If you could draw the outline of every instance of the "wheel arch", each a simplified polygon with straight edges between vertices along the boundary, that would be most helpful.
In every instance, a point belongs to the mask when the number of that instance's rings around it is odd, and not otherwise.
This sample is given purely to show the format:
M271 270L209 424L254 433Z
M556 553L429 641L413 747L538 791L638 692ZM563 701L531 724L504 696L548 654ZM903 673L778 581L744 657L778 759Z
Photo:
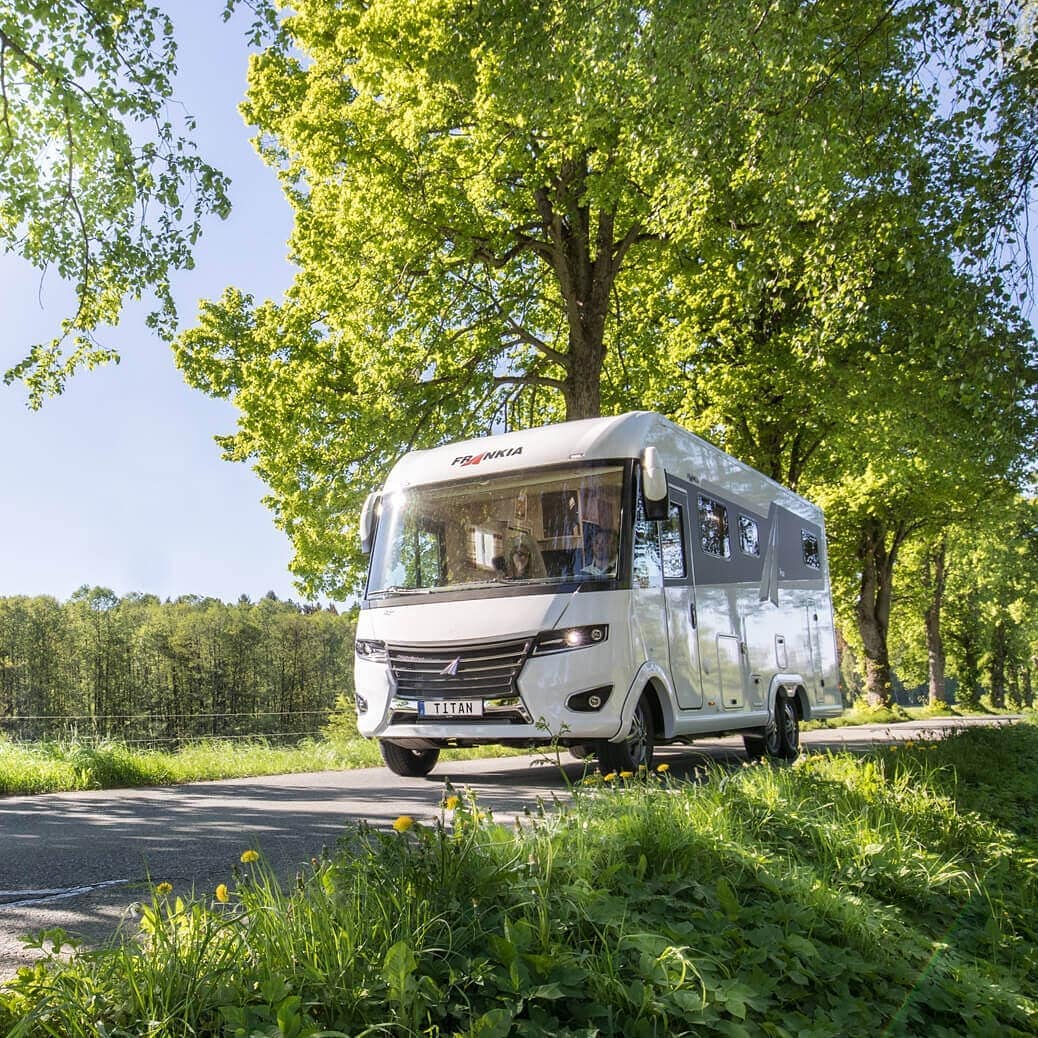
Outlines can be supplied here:
M663 671L657 664L646 662L639 669L626 694L620 716L620 722L616 732L609 741L617 741L629 729L638 703L643 695L647 695L655 724L657 739L669 739L673 737L676 721L675 709L668 681Z

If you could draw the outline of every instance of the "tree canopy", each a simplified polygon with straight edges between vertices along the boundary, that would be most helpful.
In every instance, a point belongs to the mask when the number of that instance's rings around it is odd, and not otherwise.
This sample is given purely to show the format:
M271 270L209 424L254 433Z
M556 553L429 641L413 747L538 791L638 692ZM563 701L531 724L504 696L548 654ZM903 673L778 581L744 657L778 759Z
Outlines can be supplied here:
M25 380L31 406L38 407L47 394L57 393L75 369L113 359L116 354L95 335L100 327L116 324L127 300L155 296L149 325L168 339L175 328L175 310L170 288L170 272L191 266L191 252L207 214L227 215L227 178L197 155L189 138L194 123L170 116L176 53L172 22L159 8L142 0L72 0L60 3L0 0L0 249L18 254L42 272L52 269L75 288L75 311L65 316L51 341L28 346L25 358L5 373L5 381Z
M296 571L310 590L350 585L357 561L342 543L360 495L401 450L489 429L650 405L675 414L673 365L717 360L709 337L699 338L706 310L729 307L725 321L741 321L764 288L766 352L778 377L789 368L789 343L774 334L797 295L806 300L816 345L857 319L873 269L870 242L881 242L896 263L903 195L912 195L911 220L961 229L954 246L965 263L983 244L978 184L985 160L938 111L937 94L914 77L927 31L923 4L693 4L667 0L636 6L568 0L541 4L352 2L332 6L314 1L294 4L281 41L253 59L245 116L260 128L259 148L279 174L297 215L290 246L300 271L284 304L259 304L233 289L202 307L199 325L177 341L178 360L192 384L235 401L242 415L238 432L222 440L230 458L253 460L272 489L271 502L297 547Z

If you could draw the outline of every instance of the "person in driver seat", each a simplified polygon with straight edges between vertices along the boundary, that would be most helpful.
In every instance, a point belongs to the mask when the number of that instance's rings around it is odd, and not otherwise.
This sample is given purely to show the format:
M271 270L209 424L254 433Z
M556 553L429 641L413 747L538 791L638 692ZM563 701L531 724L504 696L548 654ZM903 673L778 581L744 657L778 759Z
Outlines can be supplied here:
M592 576L616 576L617 570L617 536L615 532L602 527L593 534L591 544L591 555L581 570L582 574Z

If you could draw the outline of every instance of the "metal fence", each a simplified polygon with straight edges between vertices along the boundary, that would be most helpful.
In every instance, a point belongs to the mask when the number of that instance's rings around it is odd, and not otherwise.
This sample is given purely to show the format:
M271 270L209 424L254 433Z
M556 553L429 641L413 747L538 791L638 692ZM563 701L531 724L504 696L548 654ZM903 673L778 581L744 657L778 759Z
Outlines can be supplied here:
M207 713L69 714L25 714L0 716L0 736L16 741L75 741L90 744L113 741L139 746L173 747L209 739L234 740L264 739L272 742L289 743L320 736L331 715L331 707L314 710L298 710Z

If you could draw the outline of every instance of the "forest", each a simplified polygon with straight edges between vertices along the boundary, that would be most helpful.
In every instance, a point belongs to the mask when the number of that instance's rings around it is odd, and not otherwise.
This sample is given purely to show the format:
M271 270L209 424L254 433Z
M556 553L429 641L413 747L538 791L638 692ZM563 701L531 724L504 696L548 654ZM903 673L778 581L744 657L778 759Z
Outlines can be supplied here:
M146 593L117 596L108 589L83 587L64 604L49 596L0 598L0 734L20 739L73 739L85 741L114 738L127 743L175 748L180 742L200 738L244 738L266 736L283 742L320 734L339 695L351 700L353 619L336 611L281 601L271 594L254 603L243 597L233 605L188 595L166 602Z

